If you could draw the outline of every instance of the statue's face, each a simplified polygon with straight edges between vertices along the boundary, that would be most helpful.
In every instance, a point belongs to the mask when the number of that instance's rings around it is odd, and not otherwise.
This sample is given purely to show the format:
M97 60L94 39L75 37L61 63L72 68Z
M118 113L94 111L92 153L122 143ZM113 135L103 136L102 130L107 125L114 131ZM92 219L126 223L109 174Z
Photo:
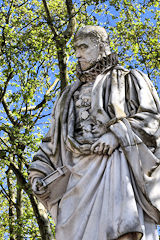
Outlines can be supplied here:
M81 38L76 40L75 45L76 56L80 65L82 70L87 70L93 66L96 62L100 54L100 50L99 43L94 42L89 38L91 37L87 37L85 38Z

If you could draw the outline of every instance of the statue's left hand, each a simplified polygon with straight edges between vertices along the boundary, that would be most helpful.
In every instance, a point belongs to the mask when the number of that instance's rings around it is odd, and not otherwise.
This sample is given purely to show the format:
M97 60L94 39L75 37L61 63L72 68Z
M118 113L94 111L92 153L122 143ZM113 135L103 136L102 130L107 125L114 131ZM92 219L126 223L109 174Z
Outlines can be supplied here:
M106 133L106 128L104 124L100 124L98 125L94 125L92 128L92 132L94 135L94 136L98 138L99 137Z
M110 132L107 133L103 135L92 145L90 150L91 150L92 153L98 153L99 155L104 154L111 155L115 149L119 146L119 144L118 140L114 134Z

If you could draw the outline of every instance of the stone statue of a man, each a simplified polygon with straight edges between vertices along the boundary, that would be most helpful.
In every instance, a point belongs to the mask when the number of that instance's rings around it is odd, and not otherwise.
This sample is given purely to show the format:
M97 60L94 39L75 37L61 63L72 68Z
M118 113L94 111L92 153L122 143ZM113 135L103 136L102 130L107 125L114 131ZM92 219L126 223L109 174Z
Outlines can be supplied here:
M158 240L156 226L160 221L160 170L159 166L160 158L160 105L158 96L152 84L146 75L137 70L127 70L120 66L115 53L111 53L108 36L104 28L97 26L85 26L78 31L75 37L75 49L78 60L77 71L77 81L66 88L55 104L52 116L52 123L49 132L43 141L38 152L34 157L34 160L30 168L30 178L33 190L42 201L46 201L46 206L54 217L57 208L56 240L141 240ZM66 166L70 173L65 192L61 199L55 205L50 203L52 200L49 196L53 189L44 188L43 194L38 187L43 177L52 172L55 167Z

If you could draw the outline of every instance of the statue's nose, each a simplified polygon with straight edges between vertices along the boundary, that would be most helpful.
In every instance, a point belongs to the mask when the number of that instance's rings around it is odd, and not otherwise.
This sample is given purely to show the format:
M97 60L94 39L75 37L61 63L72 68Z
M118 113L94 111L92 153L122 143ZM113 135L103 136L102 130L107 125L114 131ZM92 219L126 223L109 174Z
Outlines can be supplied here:
M81 56L81 54L79 50L77 50L76 53L76 58L80 58Z

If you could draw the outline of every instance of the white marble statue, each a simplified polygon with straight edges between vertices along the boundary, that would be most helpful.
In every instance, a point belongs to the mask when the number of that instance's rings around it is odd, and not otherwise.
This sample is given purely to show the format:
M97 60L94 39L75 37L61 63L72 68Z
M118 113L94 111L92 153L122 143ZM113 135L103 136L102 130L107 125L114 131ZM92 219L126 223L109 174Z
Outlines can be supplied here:
M77 72L77 81L65 89L54 105L51 128L41 144L40 149L35 156L30 168L30 179L33 190L40 200L44 201L53 218L57 217L56 230L56 240L158 240L156 226L160 221L160 105L159 98L151 82L146 75L138 70L127 70L118 64L117 55L110 51L108 36L104 28L96 26L85 26L78 31L75 37L75 48L78 61ZM56 204L52 204L51 194L54 187L47 187L40 191L41 179L58 167L65 165L70 172L66 190L63 196ZM54 190L58 190L55 185Z

